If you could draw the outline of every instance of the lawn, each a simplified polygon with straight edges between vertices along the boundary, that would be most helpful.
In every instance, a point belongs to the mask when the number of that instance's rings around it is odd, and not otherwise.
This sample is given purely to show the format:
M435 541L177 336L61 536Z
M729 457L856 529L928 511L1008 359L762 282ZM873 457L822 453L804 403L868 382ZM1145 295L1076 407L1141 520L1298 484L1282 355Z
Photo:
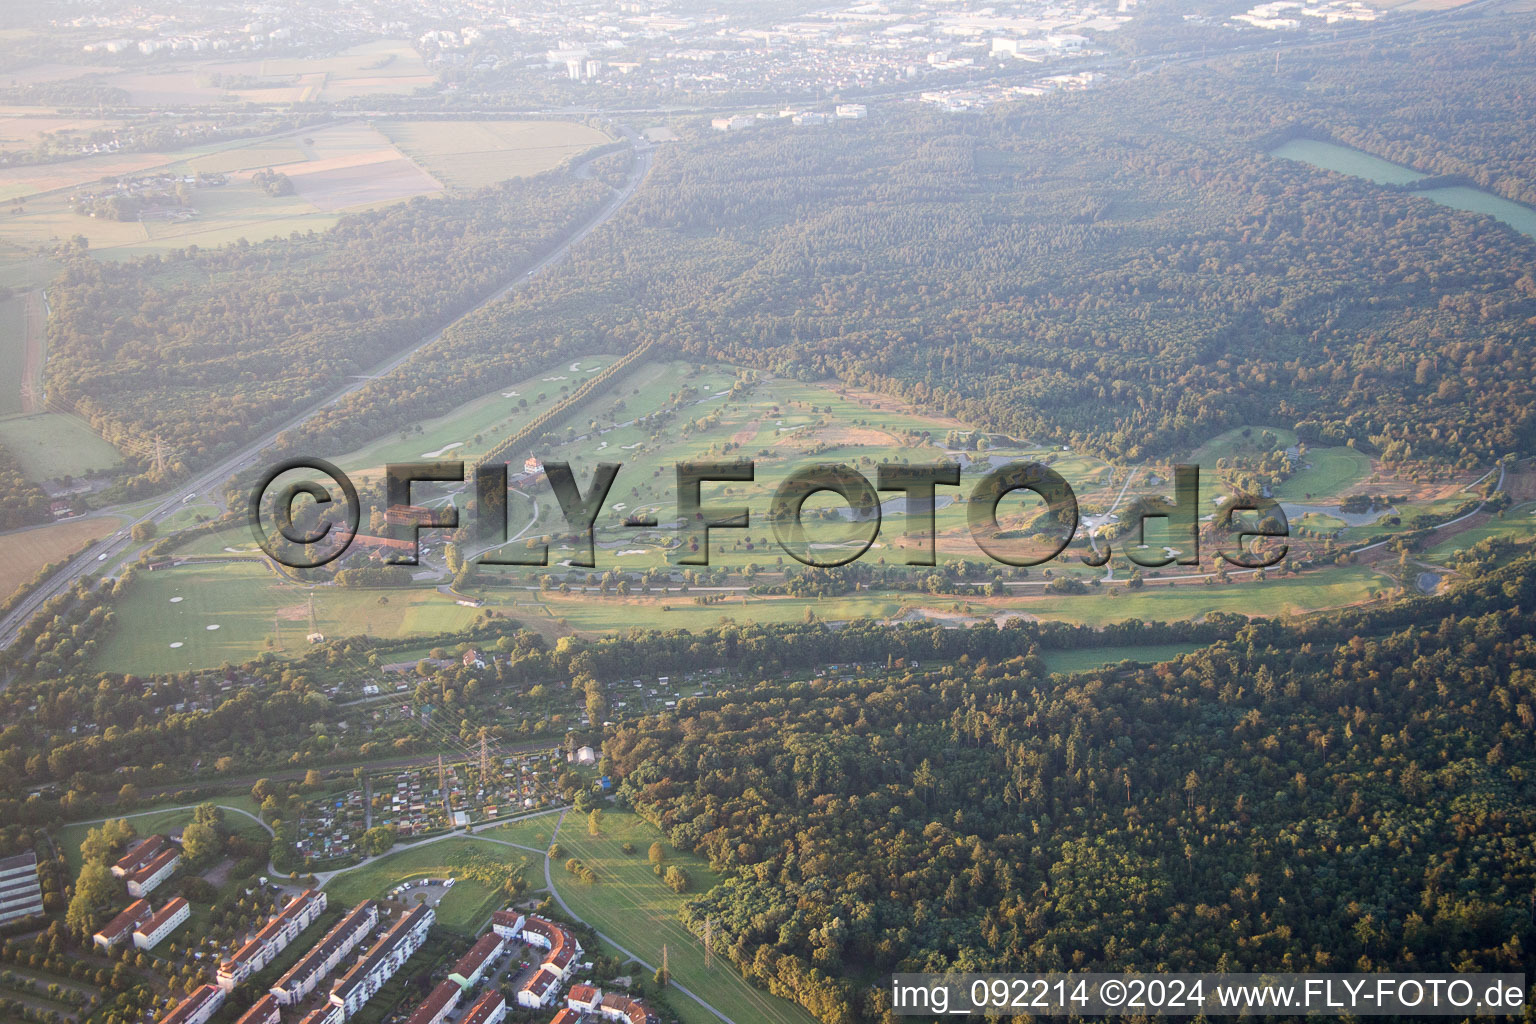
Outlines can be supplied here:
M556 813L547 813L477 830L476 835L514 843L538 850L544 850L548 848L558 817Z
M193 813L191 808L135 811L113 817L127 817L140 837L170 831L190 823ZM77 875L81 866L80 846L89 830L97 826L99 822L63 825L52 836L66 859L71 879ZM266 837L265 831L252 820L242 815L226 811L225 822L230 831L249 835ZM250 799L237 797L232 799L216 798L206 802L253 810Z
M1200 645L1183 643L1113 646L1065 650L1045 650L1041 652L1049 672L1068 673L1089 671L1128 660L1137 662L1152 663L1169 660L1180 655L1201 649Z
M14 415L24 411L20 391L26 364L26 349L28 333L27 297L24 293L0 299L0 416Z
M1427 560L1444 561L1455 553L1472 547L1483 540L1492 537L1501 537L1518 542L1530 541L1536 530L1536 503L1527 503L1505 510L1502 518L1493 518L1447 538L1423 550L1419 555Z
M114 603L117 624L102 641L93 663L102 670L141 673L181 671L247 661L266 651L303 650L309 627L309 606L313 597L316 625L328 638L365 634L384 637L433 634L467 627L479 613L428 587L371 590L330 587L310 589L281 581L254 560L192 565L137 575L124 599Z
M1355 484L1369 477L1372 471L1369 457L1352 448L1343 446L1327 448L1308 448L1303 459L1304 466L1284 481L1277 490L1277 496L1294 500L1304 500L1324 497L1336 497Z
M18 461L23 471L30 479L41 481L69 475L79 477L91 471L119 466L122 460L117 450L99 437L82 421L71 415L52 413L0 418L0 441Z
M611 141L608 135L587 125L573 122L504 120L498 121L383 121L378 126L402 150L447 185L463 189L475 189L515 177L536 175L592 148Z
M448 929L471 935L481 930L493 910L500 909L506 898L479 881L461 877L456 865L465 853L492 854L514 863L525 854L510 848L465 838L452 838L406 847L383 858L343 872L324 885L329 898L340 905L349 906L368 898L383 898L392 889L403 882L421 878L459 878L436 909L438 923ZM541 872L536 865L523 873L530 886L542 886ZM531 861L538 859L532 854L527 854Z
M647 860L647 849L662 835L632 812L605 809L602 836L588 836L585 819L569 816L556 837L566 857L576 857L595 870L598 881L590 885L577 881L559 864L552 866L552 877L561 896L579 917L648 962L659 965L664 944L667 948L668 964L676 981L699 995L738 1024L810 1024L813 1018L794 1004L750 986L724 958L717 955L713 967L705 969L703 943L683 926L678 915L686 896L672 892L655 876ZM692 878L695 892L709 889L720 880L700 858L668 848L668 861L684 868ZM713 1024L717 1019L681 993L672 993L669 1000L688 1024ZM622 843L631 842L637 852L625 855Z

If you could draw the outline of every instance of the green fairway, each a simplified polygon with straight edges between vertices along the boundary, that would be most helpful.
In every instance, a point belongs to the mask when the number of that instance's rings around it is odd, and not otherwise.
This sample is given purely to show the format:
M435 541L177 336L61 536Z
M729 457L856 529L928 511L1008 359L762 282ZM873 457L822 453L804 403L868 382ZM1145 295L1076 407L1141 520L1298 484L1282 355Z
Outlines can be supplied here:
M514 864L526 854L505 846L457 837L417 844L382 858L343 872L330 880L325 887L328 897L339 905L350 906L367 898L383 898L397 885L414 879L455 877L457 881L436 908L437 921L445 928L472 935L483 927L491 912L507 903L509 899L478 880L462 877L460 868L468 855L489 856ZM542 878L536 867L522 873L530 885L542 885ZM530 862L537 860L536 855L528 854Z
M1070 673L1088 671L1128 660L1138 662L1151 663L1169 660L1180 655L1201 649L1199 644L1169 643L1137 646L1112 646L1066 650L1042 650L1042 656L1050 672Z
M1494 537L1501 537L1517 542L1529 542L1536 533L1536 503L1526 503L1504 511L1502 517L1495 517L1436 543L1420 552L1420 557L1430 560L1443 562L1456 552L1467 550L1483 540Z
M72 416L53 412L0 419L0 441L18 461L27 477L39 481L57 478L67 475L82 476L90 471L109 469L121 464L121 458L116 449L93 433L84 422Z
M685 928L677 915L687 896L672 892L653 872L646 855L651 843L663 838L658 831L631 812L605 808L601 836L589 836L584 818L569 816L556 835L565 857L575 857L594 869L598 880L590 885L576 880L560 863L550 867L555 886L570 908L588 923L652 964L660 964L663 944L667 946L669 966L675 981L696 993L738 1024L810 1024L815 1019L797 1006L749 985L723 957L717 956L713 967L705 969L702 942ZM720 880L699 857L673 850L666 843L668 863L681 866L691 875L694 891L706 891ZM671 993L670 1001L687 1024L709 1024L717 1019L681 993ZM631 842L637 852L625 855L621 844Z
M1308 448L1303 459L1304 466L1281 483L1276 496L1294 500L1302 500L1338 496L1348 488L1368 478L1372 471L1369 457L1350 447Z

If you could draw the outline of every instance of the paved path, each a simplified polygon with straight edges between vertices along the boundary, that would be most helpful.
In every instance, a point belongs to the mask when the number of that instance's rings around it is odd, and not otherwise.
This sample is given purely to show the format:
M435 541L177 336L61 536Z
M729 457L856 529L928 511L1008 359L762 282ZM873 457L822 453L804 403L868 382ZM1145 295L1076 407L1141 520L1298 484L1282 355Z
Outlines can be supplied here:
M564 916L573 921L592 927L597 936L621 954L653 973L657 970L656 966L648 962L578 916L566 903L554 884L550 864L551 857L546 856L544 862L545 882L551 896L560 907ZM697 994L674 980L669 984L673 988L692 999L724 1024L736 1024L733 1020L714 1007ZM563 810L551 840L552 844L557 840L559 829L566 817Z

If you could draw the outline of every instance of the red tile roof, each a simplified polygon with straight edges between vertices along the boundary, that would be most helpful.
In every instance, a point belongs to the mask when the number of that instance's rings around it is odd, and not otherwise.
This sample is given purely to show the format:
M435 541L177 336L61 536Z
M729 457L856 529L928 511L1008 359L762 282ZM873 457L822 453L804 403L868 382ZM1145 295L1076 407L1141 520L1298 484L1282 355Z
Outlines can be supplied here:
M162 852L169 844L166 836L157 834L147 838L126 852L120 859L115 862L114 867L125 874L132 874Z
M467 978L481 968L485 962L498 953L504 944L504 940L493 932L487 932L475 944L457 963L452 972Z
M439 1015L456 1002L462 991L459 985L453 981L445 980L433 989L427 998L408 1019L407 1024L427 1024L438 1019Z
M458 1024L484 1024L498 1008L505 1004L505 1000L499 992L493 990L488 992L472 1005L464 1017L460 1020Z
M141 924L153 915L150 905L146 900L140 899L130 905L96 933L114 943L127 936Z

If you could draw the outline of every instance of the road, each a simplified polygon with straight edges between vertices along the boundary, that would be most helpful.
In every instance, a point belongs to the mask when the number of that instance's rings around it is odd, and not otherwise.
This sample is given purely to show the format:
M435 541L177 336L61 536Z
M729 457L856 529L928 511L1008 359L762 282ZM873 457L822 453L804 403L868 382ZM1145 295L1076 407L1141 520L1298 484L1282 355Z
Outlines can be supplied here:
M300 425L325 408L368 385L375 378L387 375L442 337L443 329L437 330L345 386L335 390L300 413L182 485L120 531L85 548L0 620L0 647L9 647L22 627L45 602L65 591L74 581L133 545L130 533L133 524L162 522L182 507L184 497L220 488L229 477L254 465L281 434ZM597 213L569 235L556 248L508 284L456 318L453 322L501 299L536 276L563 261L572 249L613 217L632 198L651 169L654 153L651 145L628 136L636 158L628 181Z

